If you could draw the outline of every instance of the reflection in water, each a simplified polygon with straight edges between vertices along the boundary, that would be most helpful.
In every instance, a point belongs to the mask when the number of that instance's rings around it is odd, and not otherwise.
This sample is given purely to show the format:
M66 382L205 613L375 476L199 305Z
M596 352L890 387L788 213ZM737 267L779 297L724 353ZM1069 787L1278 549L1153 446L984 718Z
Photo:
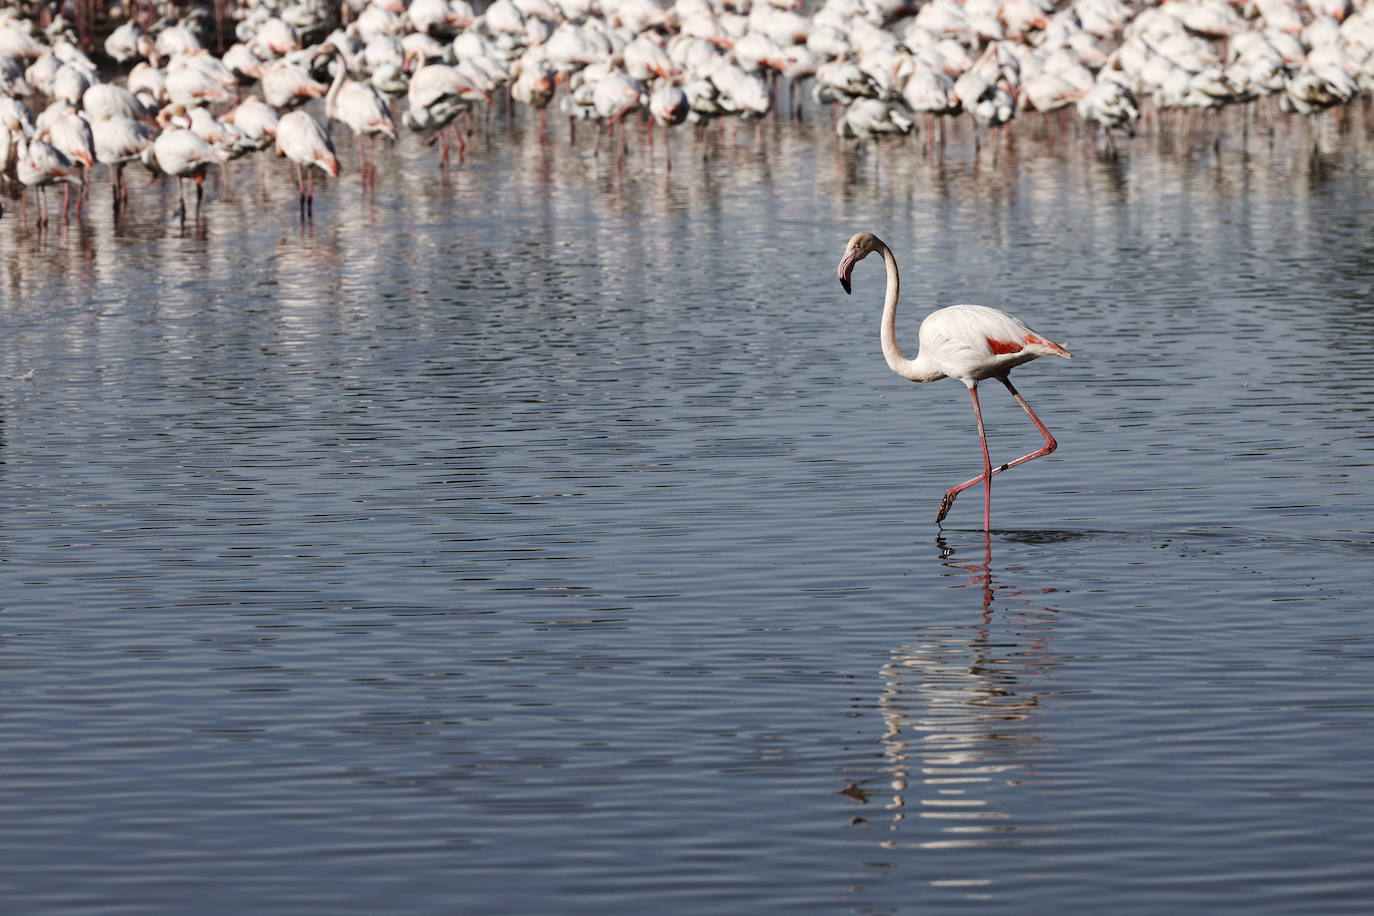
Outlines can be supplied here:
M443 175L413 136L385 150L375 195L341 178L301 227L288 170L236 164L210 185L200 239L171 220L173 187L143 186L116 226L98 180L89 214L37 236L29 222L0 219L0 604L7 852L0 879L13 912L71 909L113 894L173 911L222 897L291 914L377 909L398 898L433 912L767 911L823 908L854 874L852 849L895 866L847 901L867 912L994 888L1026 909L1065 889L1152 913L1207 885L1201 909L1271 913L1254 902L1323 899L1335 883L1365 902L1369 828L1350 813L1370 719L1358 576L1370 536L1368 194L1373 136L1311 183L1274 157L1183 156L1131 145L1113 162L1061 155L1049 140L928 159L909 143L866 153L854 185L826 122L741 137L676 135L673 170L582 151L498 138ZM1004 523L1057 525L1073 532L997 532L997 566L979 534L957 533L913 576L904 502L919 497L915 530L934 533L921 494L963 472L968 408L952 397L915 398L871 356L872 304L847 303L832 276L837 246L856 229L889 227L916 249L900 333L913 335L920 307L964 301L1026 304L1085 351L1042 396L1066 445L1044 470L1007 482ZM865 659L863 719L815 714L851 695L853 660ZM864 808L814 788L838 767L856 768ZM1261 871L1282 873L1284 894L1254 885ZM869 822L832 830L837 805Z
M1042 700L1056 662L1052 649L1055 611L1036 600L1053 589L1033 589L1010 580L1025 570L1006 570L1000 578L993 573L990 538L985 537L974 557L962 556L942 537L936 540L951 589L960 589L974 623L942 623L921 627L916 640L892 648L890 660L881 667L882 690L877 704L883 718L884 767L892 792L885 802L887 832L879 844L886 849L915 848L920 850L1025 845L1025 827L1015 821L1007 788L1023 786L1034 774L1049 746L1041 718ZM991 883L988 875L949 875L941 871L933 884L976 886ZM847 794L860 799L865 794L851 786Z
M210 249L284 241L312 252L315 271L336 267L328 256L361 247L399 228L420 239L459 213L466 219L490 219L494 234L534 211L543 211L542 225L554 229L604 218L608 234L599 250L614 259L626 237L622 223L668 212L708 218L728 212L737 232L767 213L776 192L791 183L814 187L834 211L809 210L825 219L843 218L867 203L912 203L913 228L932 245L948 234L950 217L975 220L984 239L1011 245L1020 239L1016 210L1029 210L1040 230L1057 231L1066 212L1068 225L1081 226L1084 213L1064 205L1065 187L1098 204L1163 203L1196 195L1280 200L1289 207L1347 169L1365 169L1372 140L1337 112L1315 118L1264 115L1251 106L1233 106L1200 122L1162 117L1112 157L1097 156L1093 135L1050 118L1025 117L1006 133L1006 145L979 145L965 118L946 125L947 142L933 153L918 139L869 146L835 143L828 111L809 108L803 120L772 120L756 130L677 132L654 147L632 128L630 159L622 170L591 135L574 141L557 130L541 141L534 132L490 127L463 166L441 171L421 138L408 134L378 155L379 184L364 190L351 171L317 198L313 221L300 222L292 173L260 158L255 166L236 164L212 172L202 215L184 222L171 216L177 200L175 183L136 181L129 207L117 214L109 207L109 181L99 172L82 216L40 227L16 209L0 218L0 257L8 293L35 293L34 285L97 259L121 260L146 241L208 242ZM1112 238L1114 226L1098 225L1083 238ZM350 138L340 138L343 158L355 158ZM666 168L663 144L673 146L675 166ZM177 253L206 249L206 245L170 245ZM346 237L343 246L316 245L320 239ZM68 281L89 281L89 273L80 271ZM743 215L729 212L740 201L747 204Z

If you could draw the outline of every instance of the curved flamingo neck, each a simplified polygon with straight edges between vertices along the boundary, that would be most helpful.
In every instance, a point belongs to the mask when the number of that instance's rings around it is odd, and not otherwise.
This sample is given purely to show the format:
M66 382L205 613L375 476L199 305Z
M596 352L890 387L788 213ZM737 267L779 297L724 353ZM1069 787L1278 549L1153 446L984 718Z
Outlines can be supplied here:
M882 351L889 368L898 375L916 382L929 382L945 377L944 373L925 363L920 352L913 361L903 355L896 341L896 313L900 290L900 276L894 255L885 243L879 243L878 249L884 260L887 274L886 291L880 333Z
M351 64L343 51L339 49L337 59L338 68L325 97L325 105L326 115L331 118L335 115L337 103L337 97L345 81L349 78Z

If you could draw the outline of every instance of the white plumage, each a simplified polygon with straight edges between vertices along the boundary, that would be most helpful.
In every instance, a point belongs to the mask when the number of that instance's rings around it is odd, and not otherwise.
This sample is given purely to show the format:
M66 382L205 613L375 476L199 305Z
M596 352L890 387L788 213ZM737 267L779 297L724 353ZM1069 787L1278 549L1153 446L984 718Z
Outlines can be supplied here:
M970 391L982 450L984 473L947 491L935 519L942 522L959 493L980 481L985 484L984 529L990 529L991 476L1055 450L1057 442L1009 380L1009 373L1014 367L1043 356L1071 356L1064 347L1034 332L1023 321L999 309L978 305L955 305L934 311L922 322L919 333L919 349L915 360L905 357L896 343L895 318L901 283L895 258L887 244L868 232L852 236L836 271L843 286L849 293L853 266L869 254L877 251L883 258L887 273L887 285L880 334L881 345L888 367L903 377L916 382L928 382L948 377L962 381ZM994 377L1009 390L1045 438L1044 447L994 469L991 464L977 390L978 381Z

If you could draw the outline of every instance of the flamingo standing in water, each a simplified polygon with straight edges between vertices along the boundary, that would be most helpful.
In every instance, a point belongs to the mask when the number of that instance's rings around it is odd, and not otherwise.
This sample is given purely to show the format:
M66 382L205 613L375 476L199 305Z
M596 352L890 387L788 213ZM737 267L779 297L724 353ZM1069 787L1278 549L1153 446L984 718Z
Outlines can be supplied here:
M116 214L127 206L127 186L123 178L123 169L128 162L140 158L141 154L154 142L155 136L149 128L139 121L120 115L107 115L91 120L90 126L94 142L95 157L97 161L108 166L112 178L113 206Z
M339 177L339 166L333 145L323 128L313 117L303 110L295 110L281 116L277 128L275 148L278 153L290 159L296 165L299 209L303 219L313 212L313 167L317 167L332 177Z
M837 270L843 289L851 293L851 276L855 263L877 251L886 263L887 281L880 336L882 350L888 366L900 376L916 382L929 382L948 377L964 382L970 392L982 450L983 473L947 491L936 515L937 524L945 518L959 493L980 482L984 483L984 530L990 530L991 476L1054 451L1058 443L1009 379L1009 371L1018 365L1043 356L1071 356L1064 347L1032 331L1026 324L1004 311L980 305L953 305L928 314L919 329L919 349L915 359L905 358L896 344L895 319L901 279L891 248L871 233L858 233L850 239ZM991 464L977 388L978 381L994 377L1006 387L1045 438L1045 444L1033 452L995 468Z
M16 177L23 186L37 189L38 195L36 224L41 227L48 223L46 188L53 184L60 183L82 187L83 179L75 165L58 149L46 141L47 129L42 129L32 140L26 141L22 134L18 134L17 158L15 162ZM12 121L10 129L11 136L16 135L16 126Z
M141 157L145 165L155 171L177 178L179 203L176 214L184 227L186 216L186 208L184 192L184 180L189 177L196 183L196 205L195 216L199 219L203 196L203 184L209 167L214 164L221 164L229 158L227 152L215 149L190 129L171 126L160 134L152 144L143 150Z
M339 53L336 74L325 99L326 118L346 124L357 135L360 164L360 181L364 189L375 183L375 165L369 167L367 152L369 135L379 134L393 141L397 139L396 126L386 102L372 85L349 78L347 61Z

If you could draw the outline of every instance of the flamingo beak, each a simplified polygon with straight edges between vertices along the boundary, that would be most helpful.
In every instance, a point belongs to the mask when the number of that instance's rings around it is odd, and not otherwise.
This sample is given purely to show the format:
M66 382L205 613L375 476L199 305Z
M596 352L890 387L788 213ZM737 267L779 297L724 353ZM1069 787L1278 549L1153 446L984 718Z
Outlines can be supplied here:
M857 253L853 248L846 251L839 264L837 270L837 274L842 287L847 294L852 294L851 281L851 276L854 265L858 261Z

